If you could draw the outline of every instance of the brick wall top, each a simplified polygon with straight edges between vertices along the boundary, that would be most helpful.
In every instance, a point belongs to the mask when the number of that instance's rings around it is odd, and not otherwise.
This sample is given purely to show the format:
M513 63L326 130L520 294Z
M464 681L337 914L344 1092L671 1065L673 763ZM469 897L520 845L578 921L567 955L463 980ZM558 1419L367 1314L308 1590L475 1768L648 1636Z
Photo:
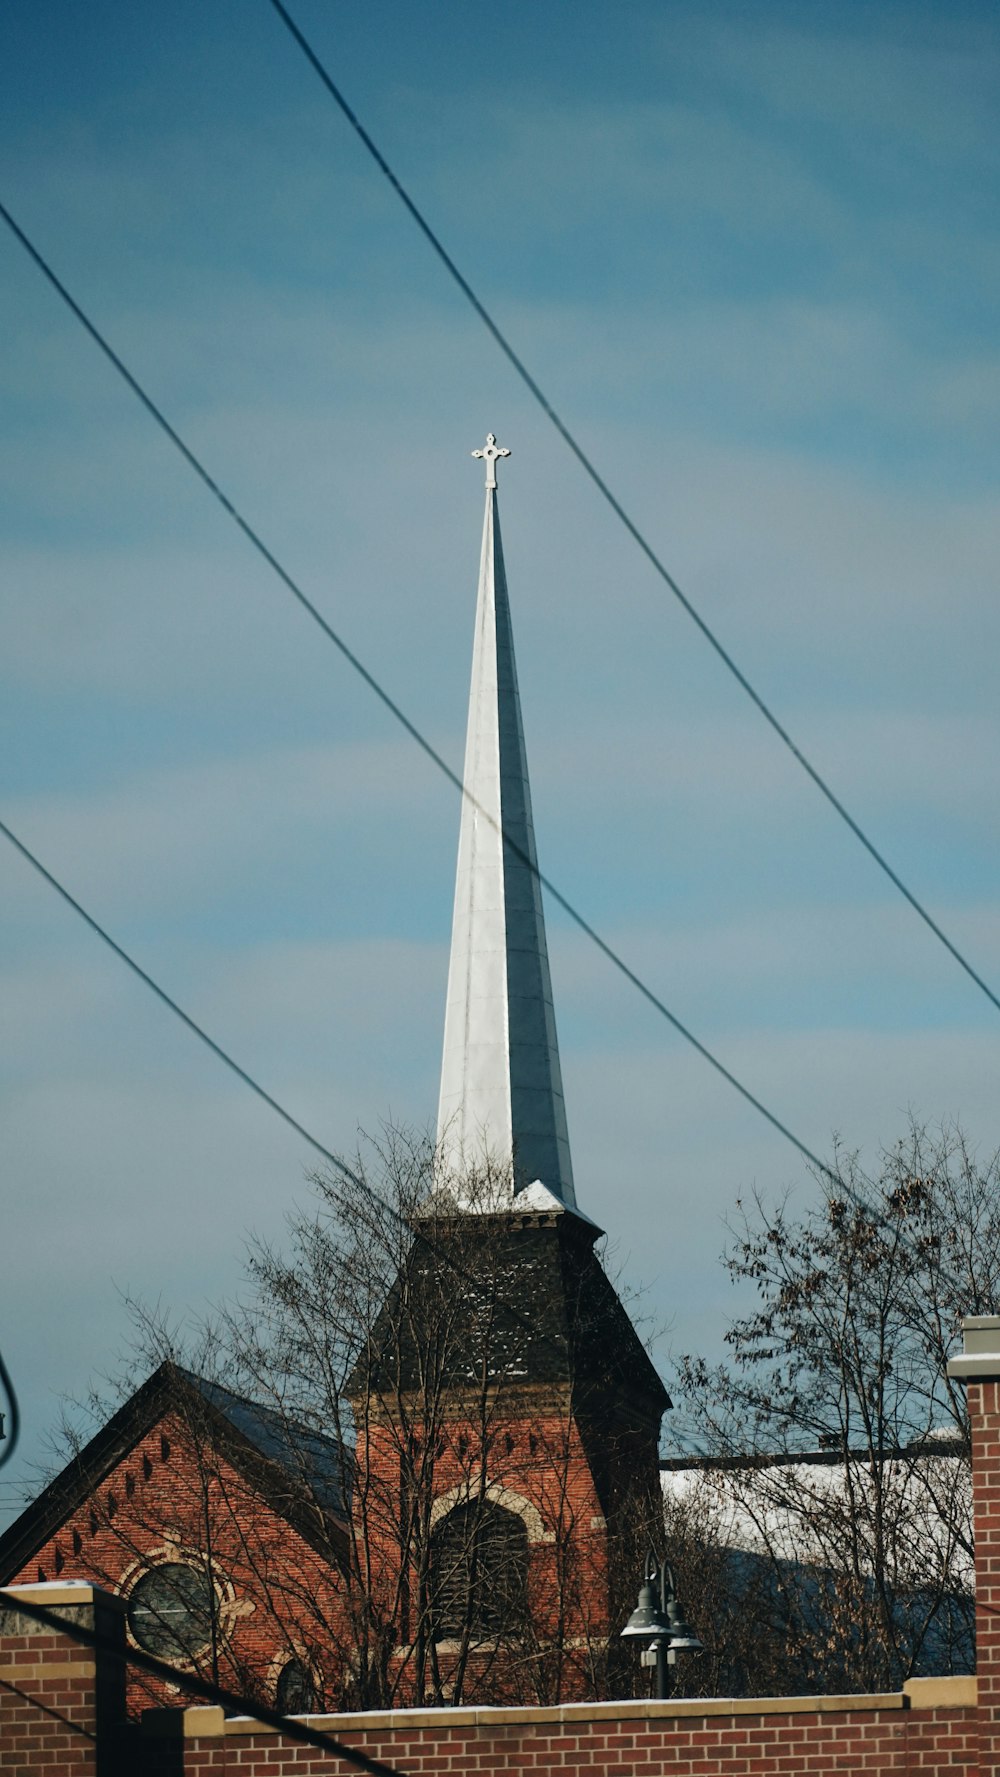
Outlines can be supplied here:
M126 1607L124 1601L100 1587L83 1581L27 1583L0 1589L0 1599L7 1599L12 1607L20 1598L45 1608L55 1609L66 1606L85 1607L99 1601L100 1607L124 1613ZM39 1624L39 1632L46 1632Z
M38 1606L51 1612L64 1624L77 1624L110 1637L121 1636L125 1606L121 1600L88 1583L47 1582L0 1589L0 1641L4 1661L16 1660L18 1647L29 1647L43 1653L46 1660L73 1660L80 1670L94 1671L95 1653L93 1647L62 1633L59 1625L43 1623L18 1608L19 1604Z
M903 1692L803 1697L636 1700L543 1707L471 1707L360 1712L302 1717L312 1728L336 1738L363 1733L466 1728L571 1724L579 1730L588 1723L604 1728L636 1722L669 1724L686 1719L843 1715L862 1716L895 1711L963 1710L976 1707L976 1679L972 1676L907 1681ZM184 1709L149 1709L143 1713L143 1731L157 1735L167 1732L178 1738L244 1737L280 1733L248 1717L225 1717L221 1708L191 1707Z
M1000 1316L976 1316L963 1318L963 1352L947 1363L947 1374L951 1377L968 1380L994 1379L1000 1376Z
M903 1689L912 1709L932 1709L975 1708L978 1699L976 1674L948 1677L936 1677L912 1679L905 1682Z

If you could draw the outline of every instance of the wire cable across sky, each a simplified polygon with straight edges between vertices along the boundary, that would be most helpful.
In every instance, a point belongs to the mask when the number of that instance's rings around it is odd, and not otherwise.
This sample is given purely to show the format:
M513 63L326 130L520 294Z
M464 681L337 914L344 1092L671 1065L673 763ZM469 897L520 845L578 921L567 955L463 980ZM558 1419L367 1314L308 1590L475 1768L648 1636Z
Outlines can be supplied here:
M460 777L320 611L201 462L74 298L1 201L0 215L73 314L186 462L290 593L432 763L495 829L498 824L470 793ZM744 1085L666 1004L504 829L499 829L505 844L528 868L548 894L621 975L726 1082L809 1162L840 1189L843 1181ZM238 1067L163 992L74 899L2 821L0 830L31 864L88 923L216 1053L251 1083ZM295 1120L269 1100L288 1123ZM330 1152L306 1136L330 1160ZM270 1097L254 1085L260 1097Z
M20 839L7 824L0 819L0 832L21 856L148 990L247 1088L373 1204L387 1213L413 1238L443 1259L450 1269L467 1282L476 1283L467 1270L419 1222L410 1222L379 1192L303 1124L189 1014L104 928ZM859 1195L842 1175L820 1159L761 1104L693 1037L698 1050L783 1134L833 1188L837 1198L845 1198L884 1227L890 1223L885 1213ZM18 1440L19 1414L16 1391L0 1354L0 1377L10 1406L11 1428L10 1440L0 1467L13 1456ZM507 1311L535 1337L538 1329L511 1303Z
M678 583L555 408L443 244L374 141L281 0L269 0L273 8L373 160L448 273L516 373L608 505L737 683L843 822L914 911L996 1009L1000 1012L1000 997L982 977L881 852L797 743Z
M217 1057L232 1073L345 1178L358 1185L358 1176L341 1158L323 1144L249 1073L137 962L85 908L4 821L0 820L0 832L20 855L92 931L187 1029ZM702 1057L812 1165L838 1189L844 1188L840 1176L811 1150L732 1074L677 1018L579 914L573 913L574 919L655 1008L677 1029ZM559 903L569 910L569 903L555 891ZM538 871L539 881L548 888L545 876Z

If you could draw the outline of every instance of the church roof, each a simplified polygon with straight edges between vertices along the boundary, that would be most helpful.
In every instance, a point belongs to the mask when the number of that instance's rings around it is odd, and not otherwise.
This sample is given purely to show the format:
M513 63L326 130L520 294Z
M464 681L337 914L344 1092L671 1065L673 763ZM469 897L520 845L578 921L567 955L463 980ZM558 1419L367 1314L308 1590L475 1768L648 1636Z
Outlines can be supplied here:
M331 1534L345 1517L344 1488L347 1460L337 1441L285 1420L282 1415L168 1361L163 1362L0 1537L0 1584L5 1584L71 1518L147 1433L172 1411L187 1417L205 1412L205 1429L215 1434L226 1457L250 1480L275 1511L292 1523L307 1541L329 1557Z
M349 1386L358 1395L371 1391L393 1405L400 1395L445 1388L457 1412L482 1383L484 1367L492 1383L514 1397L521 1388L567 1388L577 1412L604 1415L627 1407L657 1424L670 1399L593 1247L599 1229L575 1213L521 1212L518 1200L512 1208L484 1220L485 1239L471 1237L462 1217L436 1219L416 1240L374 1328L367 1355L358 1364Z
M570 1208L575 1198L533 826L529 782L498 509L495 467L498 457L510 455L489 435L485 449L472 454L485 459L487 469L485 513L478 592L459 845L437 1136L444 1170L454 1180L489 1163L512 1167L515 1190L538 1181Z
M292 1477L301 1480L322 1508L338 1516L346 1514L344 1481L349 1469L343 1448L337 1439L324 1435L288 1418L281 1412L234 1393L217 1383L185 1370L181 1374L210 1406L222 1414L233 1430L246 1439L265 1459L275 1462Z

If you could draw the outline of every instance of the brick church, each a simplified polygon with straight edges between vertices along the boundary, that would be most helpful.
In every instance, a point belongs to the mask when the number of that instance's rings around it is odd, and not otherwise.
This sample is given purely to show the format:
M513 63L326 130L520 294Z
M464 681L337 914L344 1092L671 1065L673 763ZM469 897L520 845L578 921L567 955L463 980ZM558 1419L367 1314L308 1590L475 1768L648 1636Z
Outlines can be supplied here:
M555 1704L627 1694L635 1676L619 1640L647 1543L661 1536L657 1435L668 1397L594 1250L601 1231L575 1204L497 500L497 462L508 455L490 435L482 452L486 489L437 1137L431 1172L405 1217L405 1238L366 1335L332 1385L346 1410L325 1415L316 1401L239 1387L165 1360L0 1540L0 1585L92 1581L123 1598L131 1644L288 1712L464 1702ZM135 1677L131 1705L184 1701L183 1692ZM299 1324L324 1361L324 1323Z

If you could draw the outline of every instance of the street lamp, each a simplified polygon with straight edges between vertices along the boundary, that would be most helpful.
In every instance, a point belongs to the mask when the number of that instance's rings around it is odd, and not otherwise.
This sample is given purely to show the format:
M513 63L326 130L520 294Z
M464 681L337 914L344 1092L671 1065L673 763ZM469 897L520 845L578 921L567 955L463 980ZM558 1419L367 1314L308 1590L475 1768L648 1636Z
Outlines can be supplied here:
M642 1664L656 1667L658 1698L663 1699L669 1695L668 1667L675 1664L678 1651L702 1652L704 1644L683 1618L677 1597L675 1575L668 1561L659 1562L651 1549L646 1558L644 1578L636 1608L622 1632L623 1638L640 1638L649 1643L642 1655Z

